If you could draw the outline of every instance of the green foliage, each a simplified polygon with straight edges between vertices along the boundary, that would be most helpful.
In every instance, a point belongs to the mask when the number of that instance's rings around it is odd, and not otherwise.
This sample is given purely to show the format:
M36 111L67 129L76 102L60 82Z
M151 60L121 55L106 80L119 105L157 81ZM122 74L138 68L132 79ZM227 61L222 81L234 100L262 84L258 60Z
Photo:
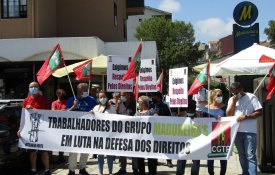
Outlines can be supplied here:
M162 17L154 17L150 19L144 19L138 27L137 27L135 36L140 40L147 41L156 41L159 58L159 63L158 72L160 72L163 67L165 71L164 83L165 82L167 83L163 85L165 90L168 82L167 76L168 78L169 68L176 68L188 66L190 69L192 64L193 66L201 56L202 57L203 52L198 50L199 43L195 43L194 31L193 27L190 23L186 23L182 21L174 21L168 20Z
M265 28L264 32L268 37L268 38L272 44L275 44L275 20L270 20L268 24L270 26L267 28Z

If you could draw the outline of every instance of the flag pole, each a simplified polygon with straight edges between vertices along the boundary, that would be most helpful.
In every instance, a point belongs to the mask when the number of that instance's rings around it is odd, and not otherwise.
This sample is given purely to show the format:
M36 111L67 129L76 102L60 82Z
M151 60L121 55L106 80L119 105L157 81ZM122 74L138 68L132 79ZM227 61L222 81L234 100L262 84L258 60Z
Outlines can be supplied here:
M210 112L209 114L210 108L209 110L210 106L209 100L210 98L210 60L208 60L208 67L209 65L208 70L207 76L208 84L208 89L207 98L208 96L207 102L208 112L208 116L210 119Z
M69 73L67 69L67 67L65 63L64 61L64 63L65 69L67 73L67 75L70 85L74 98L75 100L76 98L72 85L69 75Z
M266 73L266 74L257 87L253 93L255 96L255 94L261 85L264 81L267 76L268 74L269 76L269 72Z

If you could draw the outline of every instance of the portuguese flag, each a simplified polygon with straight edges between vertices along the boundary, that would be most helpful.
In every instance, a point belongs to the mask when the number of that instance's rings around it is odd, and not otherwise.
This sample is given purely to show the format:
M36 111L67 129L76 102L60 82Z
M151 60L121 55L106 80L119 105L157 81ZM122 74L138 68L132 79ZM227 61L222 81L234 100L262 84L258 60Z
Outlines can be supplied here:
M42 85L45 80L53 73L59 68L64 65L64 61L62 52L59 44L57 44L46 59L44 63L36 75L37 75L37 80L40 85Z
M140 59L142 48L142 43L140 42L137 50L136 51L136 52L129 66L127 71L124 76L123 75L122 81L125 81L129 79L133 79L134 77L134 79L138 76L140 68L140 61L141 63Z
M266 98L266 100L270 100L272 97L275 91L275 62L269 71L269 74L270 78L269 83L266 87L266 88L268 91L269 92Z
M74 68L73 70L76 75L76 80L84 80L89 81L91 78L91 64L90 64L93 60L94 59L90 59L88 60L82 64Z
M210 60L209 60L206 68L202 70L195 80L194 81L190 88L188 92L188 95L197 94L203 85L206 85L208 81L208 79L210 76Z

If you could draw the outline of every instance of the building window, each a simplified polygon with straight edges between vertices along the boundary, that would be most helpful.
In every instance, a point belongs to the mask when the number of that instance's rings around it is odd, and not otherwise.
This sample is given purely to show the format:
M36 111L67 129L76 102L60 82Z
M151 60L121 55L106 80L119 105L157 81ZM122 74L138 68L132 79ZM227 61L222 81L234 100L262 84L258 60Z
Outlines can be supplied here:
M2 6L1 13L2 11L1 16L3 18L26 18L27 16L27 0L1 0L1 8Z
M114 25L116 28L118 24L117 17L117 6L115 2L114 3Z

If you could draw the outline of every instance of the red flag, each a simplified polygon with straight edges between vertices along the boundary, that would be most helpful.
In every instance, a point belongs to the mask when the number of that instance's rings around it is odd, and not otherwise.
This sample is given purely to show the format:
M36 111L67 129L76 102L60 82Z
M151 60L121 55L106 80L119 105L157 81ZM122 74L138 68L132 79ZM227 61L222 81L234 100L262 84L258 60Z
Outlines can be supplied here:
M269 75L270 77L269 83L266 87L266 88L268 91L269 92L266 98L266 100L270 100L272 98L273 94L275 91L275 62L269 71Z
M142 43L140 42L137 50L136 51L136 52L129 66L127 71L124 76L123 75L122 81L127 81L125 80L136 78L138 76L140 67L140 57L142 49Z
M44 63L36 75L37 75L37 80L40 85L42 85L43 82L59 68L64 65L64 61L62 52L59 44L57 44L51 52L46 59Z
M162 71L157 81L156 85L157 91L161 92L162 93L163 82L164 70L163 68Z
M188 95L197 94L203 85L206 85L208 81L208 79L210 76L210 60L208 60L208 63L206 68L202 70L194 81L190 88L188 92Z
M93 60L94 59L90 59L80 65L74 68L73 70L76 75L76 80L84 80L89 81L91 78L91 68L90 70L91 66L90 64Z

